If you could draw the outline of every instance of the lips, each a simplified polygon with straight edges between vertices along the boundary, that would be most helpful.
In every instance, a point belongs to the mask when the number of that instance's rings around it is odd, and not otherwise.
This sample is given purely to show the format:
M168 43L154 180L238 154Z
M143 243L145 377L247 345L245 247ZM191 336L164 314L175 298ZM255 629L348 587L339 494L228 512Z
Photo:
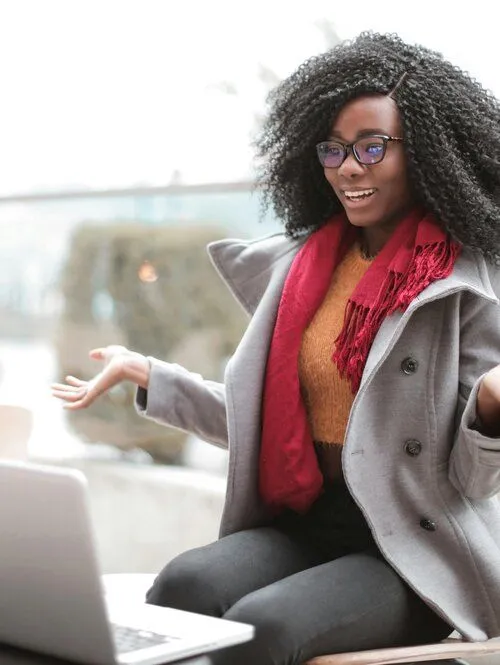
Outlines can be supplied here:
M353 188L351 189L341 190L341 196L345 209L355 209L370 206L378 191L376 188Z
M364 189L359 189L343 190L341 194L350 201L358 201L369 198L376 192L376 188L368 188Z

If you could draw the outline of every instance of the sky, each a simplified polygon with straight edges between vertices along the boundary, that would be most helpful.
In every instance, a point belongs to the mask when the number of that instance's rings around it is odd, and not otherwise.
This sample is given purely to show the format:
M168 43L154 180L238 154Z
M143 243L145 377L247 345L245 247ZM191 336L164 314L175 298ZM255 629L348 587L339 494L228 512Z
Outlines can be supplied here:
M250 2L217 0L0 0L0 194L46 190L119 187L141 184L166 184L180 178L184 182L217 182L243 179L251 175L251 141L256 115L264 109L265 86L258 76L260 64L284 78L304 60L326 48L323 36L316 24L318 20L331 20L341 38L350 39L364 29L399 33L404 39L435 48L500 96L500 70L498 63L498 17L490 0L463 3L446 0L420 0L414 3L389 0L256 0Z

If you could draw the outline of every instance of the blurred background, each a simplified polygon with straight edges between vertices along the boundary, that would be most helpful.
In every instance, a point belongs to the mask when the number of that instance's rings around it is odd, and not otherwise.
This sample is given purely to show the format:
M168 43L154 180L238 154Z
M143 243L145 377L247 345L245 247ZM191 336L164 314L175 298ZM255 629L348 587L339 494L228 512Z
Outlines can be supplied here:
M0 405L14 407L29 420L1 436L0 454L80 467L87 476L103 569L107 572L154 572L174 553L216 537L227 466L227 454L183 434L139 419L133 410L133 386L120 386L86 412L66 413L50 393L49 384L70 374L88 379L99 368L88 359L88 349L110 343L122 344L145 354L180 363L210 379L218 380L246 325L246 319L211 268L204 248L209 241L225 237L255 237L280 230L272 211L260 216L259 195L253 191L252 141L263 119L268 92L307 58L367 29L399 33L404 39L435 48L499 95L500 73L493 53L498 33L487 2L463 3L421 1L417 8L390 0L346 2L331 0L253 0L250 4L217 0L0 0Z

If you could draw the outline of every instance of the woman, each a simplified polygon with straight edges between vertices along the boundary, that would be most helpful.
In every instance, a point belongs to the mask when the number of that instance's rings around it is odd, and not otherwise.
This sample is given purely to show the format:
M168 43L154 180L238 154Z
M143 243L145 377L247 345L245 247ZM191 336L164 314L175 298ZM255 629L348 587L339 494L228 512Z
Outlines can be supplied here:
M456 629L472 641L500 635L500 515L495 495L500 489L500 280L498 270L500 178L500 115L498 102L474 81L433 52L405 44L395 36L365 34L307 62L276 89L258 147L264 164L261 182L267 201L284 221L285 234L250 242L221 241L210 246L211 259L235 296L253 318L226 371L224 385L208 382L182 368L115 347L93 351L93 357L107 362L102 372L89 383L70 377L53 391L73 409L84 408L120 380L136 381L138 412L163 423L189 431L230 450L227 498L218 542L181 555L166 566L147 595L148 602L249 622L257 627L255 641L214 655L214 663L298 664L318 654L437 641Z

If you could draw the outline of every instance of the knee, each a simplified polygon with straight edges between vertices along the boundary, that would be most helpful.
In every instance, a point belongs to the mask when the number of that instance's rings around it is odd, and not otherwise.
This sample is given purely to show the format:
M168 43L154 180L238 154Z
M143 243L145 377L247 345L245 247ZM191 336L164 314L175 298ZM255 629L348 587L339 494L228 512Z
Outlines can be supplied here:
M202 547L181 554L168 563L157 576L152 586L146 594L146 603L157 605L215 616L221 616L222 612L218 606L216 590L203 563L203 557L200 551Z

